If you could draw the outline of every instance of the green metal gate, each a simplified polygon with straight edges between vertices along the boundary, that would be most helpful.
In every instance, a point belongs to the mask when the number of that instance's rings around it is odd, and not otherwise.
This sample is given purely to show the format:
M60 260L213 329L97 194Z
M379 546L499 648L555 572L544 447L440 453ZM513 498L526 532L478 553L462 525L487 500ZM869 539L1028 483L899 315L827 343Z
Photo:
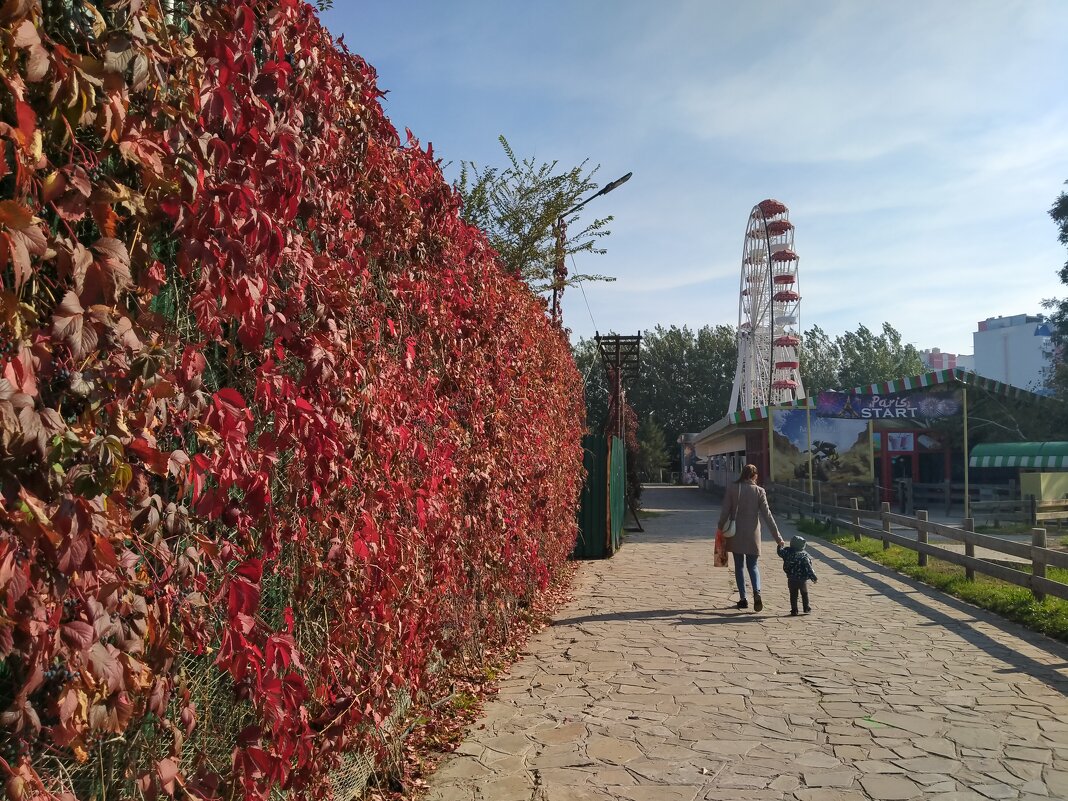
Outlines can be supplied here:
M583 488L579 513L579 534L573 554L576 558L606 558L614 554L621 546L625 509L626 453L623 441L617 436L607 440L604 436L588 435L583 438L584 461L587 477Z

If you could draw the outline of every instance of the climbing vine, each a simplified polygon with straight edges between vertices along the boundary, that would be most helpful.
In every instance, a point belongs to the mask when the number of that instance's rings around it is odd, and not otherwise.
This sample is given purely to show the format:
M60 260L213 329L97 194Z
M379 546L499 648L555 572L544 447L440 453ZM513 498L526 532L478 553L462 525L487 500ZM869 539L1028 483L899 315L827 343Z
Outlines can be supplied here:
M227 3L114 0L100 4L9 0L0 7L0 571L0 761L11 799L121 797L265 798L276 788L311 798L331 795L331 772L355 751L381 757L381 732L402 698L420 699L436 668L483 640L506 636L509 617L546 587L571 550L581 469L582 393L565 338L546 319L544 302L500 269L483 235L465 223L430 149L397 133L383 113L373 68L332 40L308 4L294 0L235 0Z

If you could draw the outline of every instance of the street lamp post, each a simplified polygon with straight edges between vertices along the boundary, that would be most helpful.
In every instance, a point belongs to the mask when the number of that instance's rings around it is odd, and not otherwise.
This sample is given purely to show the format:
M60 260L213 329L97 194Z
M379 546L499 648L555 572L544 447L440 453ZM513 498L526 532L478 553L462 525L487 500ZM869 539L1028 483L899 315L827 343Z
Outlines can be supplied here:
M591 201L596 198L614 190L631 178L633 173L629 173L609 183L585 200L558 216L553 227L555 239L555 261L553 277L552 319L558 325L562 325L562 316L561 303L567 275L567 269L565 260L566 238L566 217L578 211Z

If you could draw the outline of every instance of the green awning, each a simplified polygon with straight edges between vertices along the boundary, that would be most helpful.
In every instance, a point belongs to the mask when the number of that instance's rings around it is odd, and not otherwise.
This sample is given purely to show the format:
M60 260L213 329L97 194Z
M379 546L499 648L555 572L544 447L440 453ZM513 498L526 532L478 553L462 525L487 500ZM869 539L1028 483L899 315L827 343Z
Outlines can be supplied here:
M1068 442L1018 442L1014 443L986 443L975 446L971 451L970 460L970 467L1044 468L1049 469L1068 469Z

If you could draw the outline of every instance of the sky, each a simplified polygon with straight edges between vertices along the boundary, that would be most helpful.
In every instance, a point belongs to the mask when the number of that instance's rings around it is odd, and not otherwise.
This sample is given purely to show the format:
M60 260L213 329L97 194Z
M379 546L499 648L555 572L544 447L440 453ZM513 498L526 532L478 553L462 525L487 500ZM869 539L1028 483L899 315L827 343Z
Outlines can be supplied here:
M737 324L740 263L748 213L762 198L776 198L789 206L799 260L802 328L818 325L832 335L889 321L916 347L971 354L976 322L992 316L1040 312L1042 299L1068 294L1056 274L1068 257L1048 212L1068 177L1068 4L1062 0L842 1L611 0L527 1L340 0L322 17L330 30L377 69L386 112L400 132L408 128L439 157L452 180L461 161L504 166L498 135L505 135L518 155L569 167L589 158L602 185L630 171L632 180L584 208L582 221L612 214L606 255L579 254L571 271L613 275L614 283L589 282L564 294L564 321L576 337L611 331L630 334L659 325Z

